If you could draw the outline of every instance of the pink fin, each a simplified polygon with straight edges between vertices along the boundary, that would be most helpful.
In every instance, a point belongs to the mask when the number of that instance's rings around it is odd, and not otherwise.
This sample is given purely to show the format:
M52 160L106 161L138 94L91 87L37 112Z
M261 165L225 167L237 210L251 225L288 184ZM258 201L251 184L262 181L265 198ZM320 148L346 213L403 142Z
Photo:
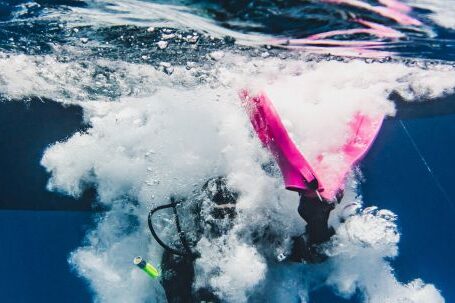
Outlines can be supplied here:
M366 154L372 145L382 125L384 115L370 116L357 112L349 123L349 135L344 145L335 150L332 150L328 152L341 155L343 158L342 164L337 167L335 172L333 168L324 166L323 155L319 156L316 163L314 163L314 169L318 174L325 189L324 195L326 198L331 197L335 197L339 190L344 189L346 176L352 169Z
M376 23L370 21L366 21L361 19L355 19L354 21L369 28L357 28L341 30L335 30L321 33L312 35L305 39L314 40L326 39L338 35L344 35L365 34L369 34L381 38L400 38L405 36L404 34L391 28L391 27L386 26ZM362 43L359 41L355 41L360 45ZM339 41L341 46L343 41ZM288 42L291 43L291 40Z
M388 7L384 6L372 5L367 2L360 0L322 0L323 2L337 4L347 5L371 11L385 17L393 20L403 25L419 26L423 24L420 21L406 14L406 12L402 12L401 10L397 10L396 7Z
M400 11L404 13L407 13L411 11L412 9L411 7L404 3L396 0L378 0L378 2L394 10Z
M288 190L303 191L310 190L307 184L318 180L313 170L290 137L273 105L268 97L263 93L256 96L250 97L247 91L245 90L240 93L242 98L246 103L247 110L253 127L262 143L271 151L277 162L283 175L285 186ZM319 192L324 189L319 185Z
M330 167L324 167L323 153L319 156L312 167L290 137L271 101L265 93L261 93L255 96L250 96L247 90L243 90L240 95L246 106L252 125L261 141L273 154L281 170L286 189L297 191L303 191L310 195L314 194L307 184L317 181L318 189L322 197L328 200L334 200L338 192L344 188L346 175L350 172L352 168L366 153L374 141L383 121L384 115L372 117L359 113L355 115L349 124L350 135L344 145L335 150L327 151L333 153L339 153L344 159L344 164L335 171Z

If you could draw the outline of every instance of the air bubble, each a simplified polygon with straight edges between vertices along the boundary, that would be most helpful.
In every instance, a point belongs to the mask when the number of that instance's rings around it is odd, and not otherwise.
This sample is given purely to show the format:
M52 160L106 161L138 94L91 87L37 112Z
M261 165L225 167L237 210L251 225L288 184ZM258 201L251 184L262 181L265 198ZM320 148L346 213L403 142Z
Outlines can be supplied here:
M211 58L216 61L217 61L223 58L225 54L224 53L223 51L215 51L211 53L210 54L210 58Z
M164 34L160 37L164 40L166 40L173 39L175 36L175 34Z
M164 49L167 48L168 44L168 42L166 41L159 41L157 44L160 49Z

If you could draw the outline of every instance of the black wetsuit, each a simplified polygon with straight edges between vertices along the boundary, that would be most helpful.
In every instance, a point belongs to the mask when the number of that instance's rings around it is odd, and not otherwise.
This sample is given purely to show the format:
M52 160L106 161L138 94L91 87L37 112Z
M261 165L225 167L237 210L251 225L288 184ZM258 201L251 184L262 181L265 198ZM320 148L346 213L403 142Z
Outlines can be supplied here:
M335 233L333 228L329 227L328 222L330 213L334 208L334 204L326 201L321 201L317 196L313 197L310 197L301 193L298 209L299 215L304 219L307 224L305 232L306 240L303 236L294 237L292 251L289 260L295 262L301 262L318 263L324 261L327 257L318 251L317 246L329 240Z
M224 177L217 177L209 180L197 195L185 202L191 208L190 213L195 214L197 223L195 229L194 235L196 235L191 244L195 245L202 236L212 239L219 237L227 233L232 226L232 222L236 215L235 204L239 195L228 188ZM329 215L334 206L326 201L320 201L318 197L312 198L300 193L300 201L297 213L307 222L306 233L306 239L299 237L293 238L293 246L292 253L288 260L294 262L321 262L327 258L317 252L317 245L326 242L334 234L334 230L328 226ZM191 287L194 280L194 262L198 255L190 252L183 256L176 255L169 251L165 250L162 261L162 268L163 274L162 282L169 303L175 303L209 301L210 302L221 302L210 289L200 289L196 291ZM267 233L261 234L262 238L271 235ZM210 219L204 218L203 213L208 214Z
M301 194L300 199L298 210L299 215L305 220L307 224L306 229L306 233L308 237L308 244L311 245L320 244L326 242L334 234L334 230L328 226L328 220L330 213L334 208L334 204L326 201L322 201L317 197L312 198Z
M191 213L195 220L191 234L187 233L187 241L193 248L203 236L209 239L214 239L226 234L232 226L234 217L236 216L235 205L239 194L227 187L225 176L210 179L206 182L199 192L185 201L186 213ZM162 271L164 274L162 280L162 284L165 290L168 303L176 303L199 302L203 301L212 302L220 302L219 298L208 288L193 289L192 285L194 280L194 262L198 256L197 252L192 252L188 251L182 256L173 254L172 252L165 250L162 257ZM192 239L188 238L192 235Z
M194 279L194 258L190 256L181 256L175 255L165 250L162 257L162 265L161 265L163 276L161 282L165 291L168 303L188 303L205 301L210 302L221 302L209 289L205 288L194 290L192 286Z

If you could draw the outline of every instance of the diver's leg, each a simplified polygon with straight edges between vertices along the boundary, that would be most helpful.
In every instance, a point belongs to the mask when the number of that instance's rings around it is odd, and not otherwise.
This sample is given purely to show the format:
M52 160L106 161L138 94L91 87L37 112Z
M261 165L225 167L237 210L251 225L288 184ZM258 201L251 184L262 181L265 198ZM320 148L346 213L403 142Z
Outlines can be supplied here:
M309 197L302 194L300 196L300 201L298 209L298 214L307 222L306 232L308 236L308 246L316 244L320 244L325 242L329 240L334 233L334 229L328 226L328 221L330 213L333 209L334 205L326 201L322 201L317 197Z
M328 241L334 233L334 229L328 226L328 220L330 213L334 206L325 201L321 201L318 197L311 198L302 194L300 196L300 203L297 211L307 224L306 229L306 240L303 235L292 238L292 250L288 260L292 262L300 262L319 263L324 261L328 257L318 252L317 245Z
M193 261L187 257L177 256L167 251L164 251L161 266L163 274L161 282L165 291L168 303L186 303L199 302L194 296L192 289L192 285L194 278L194 274Z

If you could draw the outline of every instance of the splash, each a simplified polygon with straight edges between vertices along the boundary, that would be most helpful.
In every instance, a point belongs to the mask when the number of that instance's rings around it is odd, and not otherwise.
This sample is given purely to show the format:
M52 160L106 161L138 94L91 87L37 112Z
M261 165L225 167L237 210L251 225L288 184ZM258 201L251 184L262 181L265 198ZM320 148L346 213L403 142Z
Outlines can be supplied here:
M159 71L150 73L154 83L165 83L165 79L172 80L173 86L157 86L152 94L146 92L136 97L120 96L118 101L77 102L83 107L89 129L47 149L41 162L51 174L48 188L78 197L87 188L96 187L99 201L111 209L98 220L97 228L87 237L87 244L74 252L70 260L79 273L90 281L99 302L136 302L165 300L158 283L144 292L147 278L134 273L130 266L131 258L140 254L159 261L162 251L150 240L145 223L148 210L151 206L166 203L170 195L189 196L212 176L226 175L230 185L241 193L238 203L239 216L233 229L218 244L202 239L197 246L202 257L197 260L195 287L208 286L227 302L244 302L253 297L260 297L264 286L276 293L276 301L280 301L279 294L286 290L286 296L298 296L307 301L310 291L329 284L339 296L349 297L360 291L366 302L407 302L444 302L434 285L422 283L419 279L406 285L397 281L388 260L396 256L399 238L393 216L387 211L364 210L349 217L344 224L339 222L346 205L354 203L361 204L354 187L349 188L343 202L330 220L339 231L328 249L332 256L330 261L320 266L286 265L276 262L278 254L289 251L289 237L302 233L304 226L296 211L297 197L282 189L280 175L262 170L263 165L271 161L270 156L251 134L250 125L237 96L238 90L246 85L254 89L269 85L271 93L287 92L278 107L283 116L295 123L295 136L318 137L318 145L313 140L301 141L301 149L316 153L321 146L329 146L344 136L344 130L336 126L353 110L360 107L368 111L394 114L393 104L387 98L393 90L409 100L439 96L451 92L455 86L452 70L444 67L427 70L395 63L368 63L357 60L346 62L305 62L273 58L252 60L238 55L226 53L223 59L214 62L211 69L213 82L188 86L174 85L181 80L191 84L192 74L183 72L170 75ZM272 234L274 241L258 240L256 234ZM169 235L169 223L164 222L160 227ZM314 113L306 119L298 119L302 115L308 115L304 109ZM288 283L295 283L298 287L289 289ZM431 76L439 85L427 81ZM114 287L120 278L122 287ZM378 284L376 278L379 273L382 282ZM345 73L347 65L353 73Z
M88 233L85 242L70 255L69 262L78 274L89 282L97 302L165 302L165 294L159 283L153 283L130 264L133 257L143 255L159 264L163 252L151 239L146 226L146 216L150 207L166 203L171 195L190 196L211 177L225 175L231 187L239 191L238 216L230 233L215 241L203 238L195 246L202 256L196 261L195 287L209 287L226 302L262 301L285 302L294 297L309 303L312 291L328 286L340 297L350 298L359 295L364 302L445 302L436 287L419 279L403 284L395 276L390 260L397 256L400 237L394 215L388 211L372 208L362 209L362 198L358 196L357 175L352 175L342 203L333 212L330 221L338 233L324 248L331 257L327 262L317 265L279 263L277 257L290 251L290 237L301 234L305 226L296 211L298 197L283 189L278 170L270 167L271 158L254 136L237 96L239 89L268 90L302 150L312 157L344 140L346 134L345 121L355 110L392 115L396 112L389 96L395 92L408 101L422 101L453 93L455 86L454 68L444 64L395 60L354 60L330 56L311 56L260 46L264 44L316 53L378 57L392 55L394 43L435 35L421 23L426 16L410 10L414 7L431 9L430 18L442 26L453 28L452 8L445 1L411 0L404 3L392 0L311 2L308 9L263 9L267 16L250 21L252 10L240 10L224 23L197 6L193 9L183 6L181 1L164 4L131 0L119 0L114 3L107 1L86 1L86 6L69 6L62 10L32 3L20 6L12 19L1 24L14 35L0 51L0 95L9 100L19 100L34 96L83 107L87 129L48 147L41 162L50 175L48 189L77 197L89 189L96 189L98 200L107 210L96 218L96 227ZM272 34L261 20L283 20L303 19L297 28L284 28ZM41 23L48 24L42 34L36 33L34 44L21 39L24 27L33 32ZM168 240L175 233L164 218L157 226ZM324 10L324 23L316 26L321 14L310 12L315 8ZM332 159L331 165L336 166L340 160Z
M392 266L385 260L397 256L399 237L395 221L396 216L388 210L378 210L375 206L363 210L347 219L345 223L341 224L337 230L337 234L328 245L328 250L331 257L331 272L327 278L327 284L332 286L342 297L351 297L357 290L361 290L363 298L367 302L445 302L442 296L434 286L417 279L406 284L400 283L394 276Z
M441 0L410 0L409 3L414 6L418 8L424 9L429 11L428 15L431 20L440 26L445 27L451 29L455 29L455 12L453 9L453 5L449 2Z

